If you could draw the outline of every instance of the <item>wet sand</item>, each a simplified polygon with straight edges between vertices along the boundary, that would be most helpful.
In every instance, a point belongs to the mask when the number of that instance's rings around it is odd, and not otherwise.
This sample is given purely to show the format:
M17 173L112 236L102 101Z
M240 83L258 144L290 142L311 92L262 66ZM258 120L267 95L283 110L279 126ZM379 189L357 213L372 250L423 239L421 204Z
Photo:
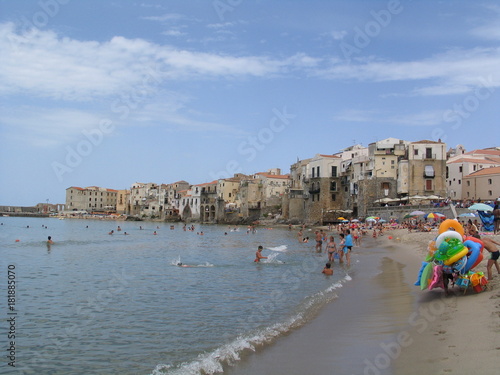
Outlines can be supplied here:
M436 233L409 233L405 230L395 230L376 240L366 239L362 247L354 248L357 257L356 272L352 274L353 280L338 291L339 298L328 305L311 322L279 339L272 345L247 355L234 367L227 368L225 373L232 375L269 374L277 375L316 374L410 375L415 374L498 374L499 336L500 328L500 275L496 275L486 291L477 294L469 288L466 294L456 286L446 298L443 290L422 291L414 285L420 265L426 254L428 242L436 237ZM486 271L486 259L475 270ZM334 264L335 272L342 272L340 265Z

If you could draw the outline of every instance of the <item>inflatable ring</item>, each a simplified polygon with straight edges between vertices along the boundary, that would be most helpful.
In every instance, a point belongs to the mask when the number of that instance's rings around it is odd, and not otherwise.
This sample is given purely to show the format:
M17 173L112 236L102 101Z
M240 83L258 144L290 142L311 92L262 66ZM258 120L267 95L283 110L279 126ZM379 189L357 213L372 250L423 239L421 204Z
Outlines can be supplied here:
M467 236L464 238L464 242L465 241L469 240L480 244L481 246L481 252L483 251L484 247L484 242L481 240L475 237Z
M472 265L471 269L474 269L477 265L481 263L483 259L483 255L484 254L480 253L475 263Z
M450 229L452 229L459 233L463 236L464 234L464 229L462 225L456 220L452 219L445 219L440 225L438 230L439 234L443 233L449 230Z
M438 235L435 241L435 245L439 250L439 247L444 240L447 239L455 238L461 241L462 242L463 241L463 237L462 236L459 232L453 231L446 231Z
M473 268L473 265L476 264L478 258L481 253L481 244L477 242L470 240L466 240L464 244L470 252L470 255L466 258L468 258L467 262L465 266L461 271L462 275L466 273Z
M456 254L444 261L444 265L451 265L456 262L461 258L467 255L468 251L468 248L464 246L463 250L460 251Z

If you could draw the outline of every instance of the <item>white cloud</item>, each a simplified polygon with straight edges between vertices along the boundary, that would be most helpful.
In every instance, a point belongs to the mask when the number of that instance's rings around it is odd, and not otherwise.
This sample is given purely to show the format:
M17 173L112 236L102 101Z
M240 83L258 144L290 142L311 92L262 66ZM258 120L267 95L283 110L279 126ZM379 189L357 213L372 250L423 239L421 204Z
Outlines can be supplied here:
M166 13L166 14L159 16L150 16L142 17L142 19L153 21L163 22L172 21L177 21L185 18L183 15L175 13Z
M500 66L500 48L475 48L473 49L456 49L421 60L401 62L376 60L372 58L368 61L359 63L351 62L334 61L330 67L316 70L314 74L324 78L336 80L354 80L372 82L403 81L428 81L433 83L427 87L422 87L415 90L413 94L426 95L444 95L468 92L478 87L488 77L491 87L500 87L500 78L498 74L498 66Z
M158 79L202 79L218 77L235 77L254 76L261 77L279 72L286 62L259 56L247 56L237 57L219 54L189 51L156 44L140 39L129 39L117 36L106 42L82 41L61 37L50 31L36 31L30 35L21 35L16 32L13 24L0 24L0 48L2 55L0 62L0 81L4 82L0 90L0 95L21 93L36 96L67 100L91 100L119 94L139 85L153 75Z
M343 40L344 38L348 33L347 31L343 30L339 31L332 31L330 34L331 37L335 40Z

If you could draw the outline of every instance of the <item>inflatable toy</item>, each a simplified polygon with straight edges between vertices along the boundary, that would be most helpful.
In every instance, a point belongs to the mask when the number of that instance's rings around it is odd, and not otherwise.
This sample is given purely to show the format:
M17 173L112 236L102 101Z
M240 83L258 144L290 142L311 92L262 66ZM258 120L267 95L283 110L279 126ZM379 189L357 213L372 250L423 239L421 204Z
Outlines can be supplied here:
M444 265L451 265L456 262L461 258L466 256L468 252L468 249L465 247L460 251L446 260L444 261Z
M459 233L463 236L464 234L464 229L463 227L457 220L453 219L445 219L440 225L438 230L439 234L443 233L451 229L452 229Z
M434 257L434 253L435 253L437 249L435 241L430 241L428 247L428 253L425 260L426 262L431 261Z
M446 265L450 265L463 256L457 256L457 254L462 254L463 250L467 250L460 240L456 239L450 239L441 243L439 247L434 256L437 261L444 261ZM455 260L452 262L448 262L452 258Z
M457 272L461 271L465 268L468 259L467 256L464 256L457 261L451 265L452 271L453 272Z
M467 262L465 266L461 271L462 274L464 274L473 268L473 266L476 262L478 258L481 253L481 244L477 242L469 240L468 240L464 242L464 244L468 250Z
M481 263L483 259L483 255L484 254L480 253L476 261L472 266L470 269L474 269L477 265Z
M424 290L428 288L429 282L431 280L433 273L433 269L434 267L432 263L428 263L423 270L422 273L420 280L420 286L421 290Z
M427 266L428 262L424 261L424 263L423 261L420 269L419 272L417 279L417 281L413 284L416 286L420 286L420 282L423 270Z
M435 288L439 287L444 289L443 270L443 266L438 265L433 268L433 276L428 286L428 289L431 290Z
M466 236L464 239L464 242L469 240L475 242L479 243L481 246L481 252L483 251L484 247L484 242L482 240L475 237L470 236Z
M456 239L460 241L461 241L463 240L463 236L459 233L455 231L447 231L442 233L436 238L435 243L436 247L439 248L443 241L447 239Z

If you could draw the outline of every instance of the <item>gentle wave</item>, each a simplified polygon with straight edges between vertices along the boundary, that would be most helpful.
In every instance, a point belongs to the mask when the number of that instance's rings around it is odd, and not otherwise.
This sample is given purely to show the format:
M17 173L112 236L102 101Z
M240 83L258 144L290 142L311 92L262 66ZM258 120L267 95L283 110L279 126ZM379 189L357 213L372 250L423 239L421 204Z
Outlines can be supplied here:
M279 322L267 327L262 328L237 337L232 342L223 345L211 352L201 354L193 361L175 366L167 364L161 364L157 365L150 375L190 375L213 374L222 373L225 366L234 364L241 359L241 354L245 351L250 351L255 352L257 347L270 344L279 337L293 330L302 326L315 316L321 307L339 297L334 291L342 287L345 282L352 280L351 276L347 275L342 279L334 283L324 290L316 293L308 298L303 302L301 311L283 322Z

